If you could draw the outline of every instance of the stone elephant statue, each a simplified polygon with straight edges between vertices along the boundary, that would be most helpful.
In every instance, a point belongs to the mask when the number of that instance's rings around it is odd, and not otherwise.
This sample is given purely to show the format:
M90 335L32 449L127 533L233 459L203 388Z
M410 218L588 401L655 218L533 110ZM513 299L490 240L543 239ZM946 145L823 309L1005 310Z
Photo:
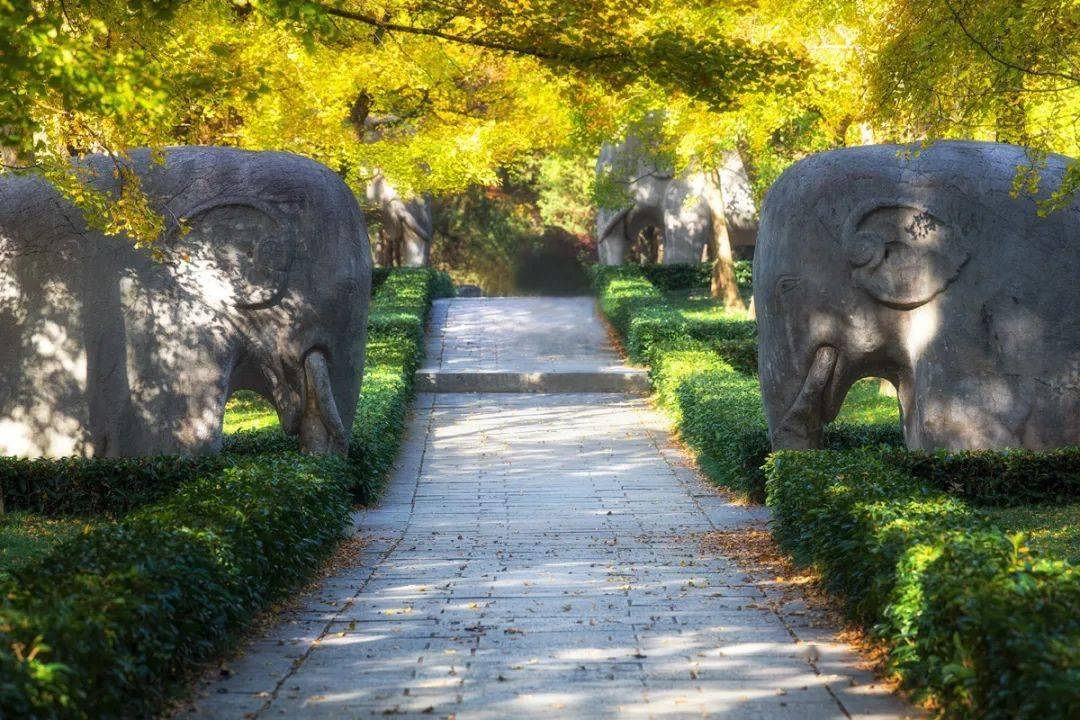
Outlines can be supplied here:
M407 200L403 199L385 177L379 174L369 184L366 191L367 199L378 205L385 235L392 247L400 248L402 265L408 267L426 267L429 263L431 246L434 230L431 198L425 195L417 196Z
M145 149L134 150L124 164L139 177L153 207L166 218L167 229L158 242L167 259L158 261L124 235L112 236L88 228L81 213L38 176L7 177L0 182L0 414L0 456L122 456L207 453L220 449L225 401L235 389L253 389L272 401L285 432L300 435L301 448L309 452L345 452L362 378L371 275L370 251L363 217L354 195L334 173L316 162L290 154L205 147L168 148L161 164ZM93 155L79 162L97 189L115 193L119 184L112 159Z
M731 245L753 246L756 242L757 224L749 178L737 151L725 152L716 173L692 171L677 175L641 155L636 138L632 136L619 145L605 144L596 165L599 177L610 173L625 189L630 204L618 209L599 208L597 215L598 254L601 264L618 265L626 261L626 253L643 229L651 226L663 230L663 264L699 263L715 233L714 222L721 218L726 224Z
M913 449L1047 448L1080 444L1080 228L1080 201L1040 218L1035 198L1011 195L1017 167L1030 162L1021 147L981 142L938 142L925 149L887 145L842 149L811 156L788 169L770 189L763 208L759 242L754 263L754 292L759 329L759 373L772 447L801 449L821 446L823 425L835 417L852 383L865 376L887 378L897 387L907 446ZM1042 175L1042 195L1059 185L1070 159L1052 154Z
M638 141L633 135L619 145L604 144L597 162L597 176L609 175L624 189L628 199L628 205L616 209L600 208L597 215L597 244L600 264L617 265L626 261L626 253L642 231L649 226L663 230L663 263L668 264L698 262L708 242L711 231L710 211L705 195L704 175L699 173L687 178L677 177L668 169L661 167L640 153Z

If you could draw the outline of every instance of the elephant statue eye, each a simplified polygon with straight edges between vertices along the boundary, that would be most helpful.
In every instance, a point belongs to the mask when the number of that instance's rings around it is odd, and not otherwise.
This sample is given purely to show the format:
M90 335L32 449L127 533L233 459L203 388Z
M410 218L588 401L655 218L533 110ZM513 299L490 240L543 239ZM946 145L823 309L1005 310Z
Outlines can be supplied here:
M779 277L776 283L776 294L779 296L786 294L800 285L802 281L798 276L788 275Z
M783 275L778 278L774 286L774 291L772 299L770 303L776 311L780 311L785 295L799 286L803 280L799 277L794 275Z

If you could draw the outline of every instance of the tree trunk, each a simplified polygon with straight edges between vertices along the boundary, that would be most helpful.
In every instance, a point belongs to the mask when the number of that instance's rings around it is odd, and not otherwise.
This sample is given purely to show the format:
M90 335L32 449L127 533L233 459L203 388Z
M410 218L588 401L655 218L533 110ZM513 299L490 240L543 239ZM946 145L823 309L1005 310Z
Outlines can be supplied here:
M712 221L712 231L710 243L713 265L710 292L712 298L722 301L726 307L746 309L740 295L734 272L734 262L732 248L723 206L723 196L718 173L714 172L710 174L711 196L710 206Z

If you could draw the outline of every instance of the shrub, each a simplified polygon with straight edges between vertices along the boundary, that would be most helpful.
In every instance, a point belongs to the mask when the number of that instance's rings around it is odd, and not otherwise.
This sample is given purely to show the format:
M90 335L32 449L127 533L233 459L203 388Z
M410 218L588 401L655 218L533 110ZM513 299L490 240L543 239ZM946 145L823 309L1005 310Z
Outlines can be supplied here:
M159 456L135 458L44 458L34 459L0 458L0 486L3 492L4 505L7 510L26 510L45 515L90 515L123 514L137 507L160 499L183 483L220 470L229 462L221 456L190 457Z
M627 336L631 319L642 309L647 307L666 304L663 297L644 276L639 266L593 266L593 286L600 298L601 311L624 340Z
M713 266L711 262L666 265L656 264L649 264L641 266L644 276L656 287L665 292L679 290L710 287L711 283ZM744 260L737 260L733 263L736 281L741 290L750 290L752 283L752 262Z
M755 320L746 319L742 312L734 313L722 312L705 315L693 315L685 322L685 331L688 336L701 341L710 347L740 372L750 375L757 375L757 328Z
M105 524L62 544L46 558L15 571L0 597L0 715L7 717L109 718L147 715L159 706L172 684L194 663L221 649L230 631L246 622L254 610L285 589L308 577L340 535L350 512L343 459L284 454L249 459L215 474L185 484L169 499L136 511L116 524Z
M667 265L661 264L647 264L641 266L644 277L657 288L665 292L698 288L707 288L711 285L712 271L712 263L688 263Z
M983 505L1002 506L1080 499L1080 448L1062 448L1043 452L1021 450L918 453L899 449L890 455L890 461L901 465L909 472L941 489Z
M371 291L373 296L378 290L390 275L394 268L390 267L373 267L372 272Z
M774 533L783 548L799 562L816 566L827 588L843 598L850 613L889 644L891 664L908 685L934 696L950 716L1012 718L1074 717L1080 709L1080 573L1066 562L1039 558L1022 546L1019 536L1010 538L995 530L970 506L890 463L889 451L863 449L840 452L783 452L774 454L767 465L768 504L773 511Z
M451 276L446 272L439 270L430 270L429 289L430 299L452 298L457 294Z

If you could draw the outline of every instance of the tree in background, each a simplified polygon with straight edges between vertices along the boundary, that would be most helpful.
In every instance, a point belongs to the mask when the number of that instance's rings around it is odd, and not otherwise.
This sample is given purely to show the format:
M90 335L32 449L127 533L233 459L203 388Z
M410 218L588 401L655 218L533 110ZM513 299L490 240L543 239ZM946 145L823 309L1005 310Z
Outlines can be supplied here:
M339 171L358 190L379 170L404 194L427 192L444 195L496 180L498 170L531 153L567 144L576 135L570 108L584 87L615 93L629 84L646 82L675 95L687 94L719 107L738 85L781 82L798 72L798 62L778 47L751 44L716 31L720 24L698 22L714 14L707 2L582 0L396 0L321 3L290 0L4 0L0 114L9 168L32 167L51 174L77 200L86 202L69 176L68 155L92 151L119 153L131 145L195 142L290 150L312 156ZM120 204L110 209L112 223L145 240L157 234L139 215L145 208Z
M70 156L93 151L115 153L134 145L201 143L293 151L314 157L338 171L359 194L379 171L406 197L430 192L446 207L458 193L468 197L548 155L538 183L540 210L577 233L589 211L580 202L582 171L604 141L616 140L659 108L665 112L657 147L677 171L693 163L714 171L726 153L738 152L759 198L783 168L810 152L862 142L970 137L1018 142L1032 147L1030 167L1018 170L1018 191L1032 190L1042 154L1053 151L1080 156L1077 128L1080 11L1074 0L751 0L720 4L701 0L187 0L0 0L0 119L4 164L10 171L41 171L84 207L91 222L151 245L163 222L148 211L135 177L126 178L119 198L95 197L68 162ZM1076 163L1050 203L1063 203L1080 185Z
M871 117L884 136L915 140L943 137L967 137L1012 143L1030 148L1031 165L1017 169L1017 191L1037 191L1040 171L1046 152L1080 156L1080 3L1071 0L896 0L887 4L866 33L878 54L866 66ZM1061 187L1048 189L1044 212L1064 204L1080 187L1080 163L1072 162Z

